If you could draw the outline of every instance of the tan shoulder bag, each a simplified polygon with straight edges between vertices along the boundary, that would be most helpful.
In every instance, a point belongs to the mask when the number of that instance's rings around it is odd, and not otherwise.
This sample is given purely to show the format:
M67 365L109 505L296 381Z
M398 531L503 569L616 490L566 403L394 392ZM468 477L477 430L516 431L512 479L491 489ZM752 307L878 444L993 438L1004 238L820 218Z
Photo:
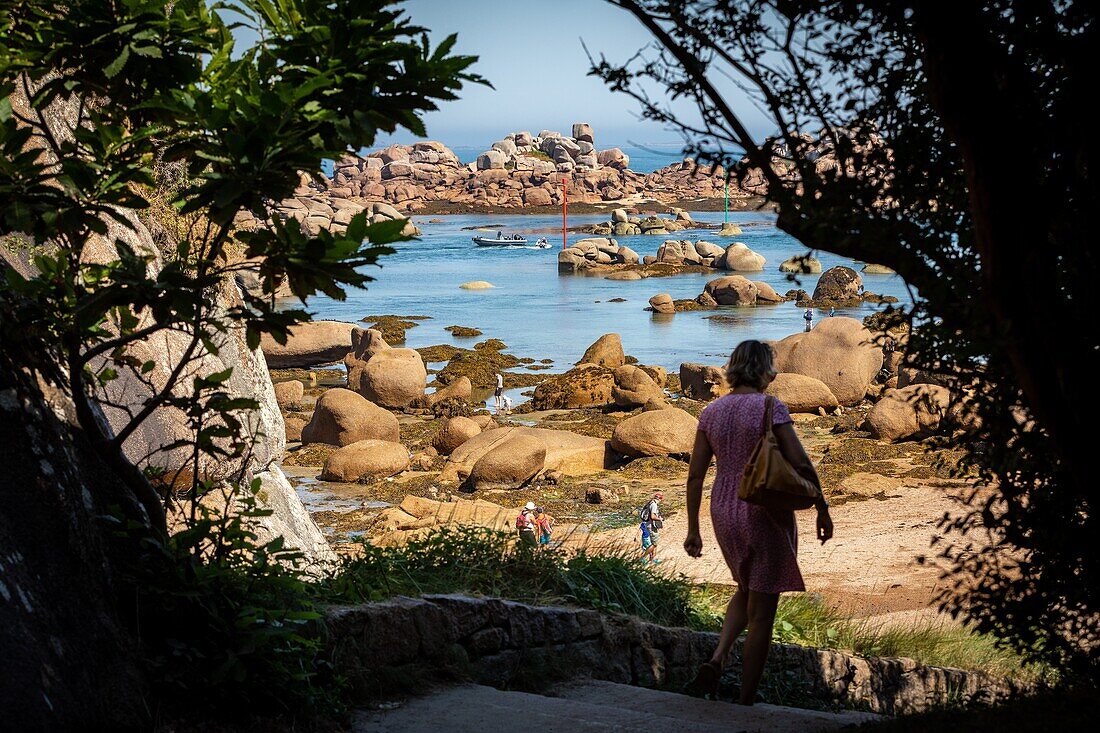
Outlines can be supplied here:
M821 495L820 487L796 471L783 455L775 437L772 421L775 398L766 395L762 437L755 447L744 469L738 492L740 498L747 502L778 510L803 510L813 506Z

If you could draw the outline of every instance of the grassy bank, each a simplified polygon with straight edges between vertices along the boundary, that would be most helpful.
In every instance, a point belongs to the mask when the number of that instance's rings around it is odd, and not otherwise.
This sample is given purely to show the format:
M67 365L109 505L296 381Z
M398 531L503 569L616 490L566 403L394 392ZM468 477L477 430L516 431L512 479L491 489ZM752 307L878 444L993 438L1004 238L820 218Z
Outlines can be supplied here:
M403 595L462 592L540 604L565 604L633 615L655 623L717 632L733 587L695 585L660 568L639 562L636 555L568 555L555 549L530 552L517 547L510 536L473 528L446 529L401 548L364 547L362 556L347 560L341 570L318 587L323 599L335 602L361 602ZM925 622L909 625L888 625L849 617L828 606L813 594L786 595L781 602L773 636L779 641L814 647L843 650L866 656L909 657L926 664L984 671L994 675L1030 679L1047 678L1047 670L1024 666L1018 655L997 646L992 638L974 634L959 625Z
M205 512L195 526L174 535L168 548L178 572L161 571L139 579L145 602L165 611L145 640L150 672L164 699L159 703L167 716L235 718L244 710L268 710L274 716L340 718L345 712L345 684L324 657L324 606L435 593L466 593L547 605L568 605L630 615L662 625L717 631L732 588L696 585L657 566L642 564L635 555L580 554L519 548L513 536L470 527L446 528L400 548L365 546L317 579L294 571L287 562L298 556L276 539L259 545L237 515L227 520L210 519ZM1024 669L1017 658L982 638L953 627L882 628L837 614L812 595L786 597L781 604L774 635L778 641L848 650L865 655L906 656L928 663L1034 678L1042 672ZM767 702L808 707L831 704L815 697L798 676L777 669L765 677L760 694Z

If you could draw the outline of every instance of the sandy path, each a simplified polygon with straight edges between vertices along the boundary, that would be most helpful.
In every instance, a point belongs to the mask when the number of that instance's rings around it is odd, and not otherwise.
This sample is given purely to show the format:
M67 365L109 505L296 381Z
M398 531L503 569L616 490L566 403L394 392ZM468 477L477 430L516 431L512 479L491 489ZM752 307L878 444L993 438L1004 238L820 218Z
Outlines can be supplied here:
M940 572L935 566L918 564L917 558L923 555L933 557L932 540L940 534L936 525L945 512L954 512L958 506L952 497L957 490L925 485L901 486L884 499L852 501L831 508L835 529L834 538L823 546L815 539L814 511L799 512L799 559L808 591L819 593L829 602L854 615L864 617L906 618L938 616L930 606L941 585ZM667 567L698 582L732 583L731 578L716 543L709 515L709 496L705 496L702 514L703 556L697 560L687 556L682 549L688 520L683 510L666 520L658 548L658 557ZM597 534L591 541L639 549L637 529L625 529Z

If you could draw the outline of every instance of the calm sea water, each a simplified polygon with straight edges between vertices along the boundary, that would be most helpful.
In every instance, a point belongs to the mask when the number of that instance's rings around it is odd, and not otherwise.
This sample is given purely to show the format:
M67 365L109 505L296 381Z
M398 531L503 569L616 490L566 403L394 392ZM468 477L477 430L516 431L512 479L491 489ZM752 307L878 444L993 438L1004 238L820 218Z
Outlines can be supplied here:
M686 360L720 365L738 342L746 338L775 339L802 330L802 311L794 303L659 315L644 310L651 295L666 291L676 298L694 298L709 279L723 275L687 275L631 281L611 281L595 276L558 274L556 256L561 245L560 216L442 216L443 223L427 223L428 217L414 217L424 234L419 240L396 245L397 253L384 259L382 268L370 269L377 280L365 291L352 291L345 302L320 297L309 302L315 317L355 322L370 314L426 315L432 317L407 333L407 346L416 347L445 343L469 346L478 339L455 339L443 328L456 324L480 328L485 336L503 340L514 355L554 359L553 371L563 371L579 359L586 347L605 332L620 333L626 351L644 362L675 370ZM739 240L768 259L763 272L749 277L767 282L781 293L798 286L812 293L817 275L800 276L798 285L777 270L783 260L806 251L797 241L776 229L772 215L757 213L736 213L729 216L743 228L743 234L733 238L718 238L713 230L691 230L675 234L678 238L703 239L724 245ZM548 236L552 249L476 247L470 239L476 233L462 228L503 223L506 232ZM908 299L903 281L896 275L863 275L866 289ZM654 255L666 236L618 237L618 241L643 255ZM485 279L497 287L473 292L459 288L460 283ZM865 304L857 308L838 310L837 314L861 318L877 308ZM824 252L818 254L825 268L852 261ZM570 217L570 226L605 220L604 215ZM696 220L720 223L722 213L699 213ZM569 242L589 236L570 233ZM715 314L728 317L722 320L707 319Z

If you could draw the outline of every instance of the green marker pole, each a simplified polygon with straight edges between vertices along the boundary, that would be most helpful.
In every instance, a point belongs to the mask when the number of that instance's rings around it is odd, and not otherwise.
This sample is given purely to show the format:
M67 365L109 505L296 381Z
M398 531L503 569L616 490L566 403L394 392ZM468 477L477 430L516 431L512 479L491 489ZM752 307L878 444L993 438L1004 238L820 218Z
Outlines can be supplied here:
M725 175L724 202L724 223L728 224L728 214L729 192L729 171L727 167Z

